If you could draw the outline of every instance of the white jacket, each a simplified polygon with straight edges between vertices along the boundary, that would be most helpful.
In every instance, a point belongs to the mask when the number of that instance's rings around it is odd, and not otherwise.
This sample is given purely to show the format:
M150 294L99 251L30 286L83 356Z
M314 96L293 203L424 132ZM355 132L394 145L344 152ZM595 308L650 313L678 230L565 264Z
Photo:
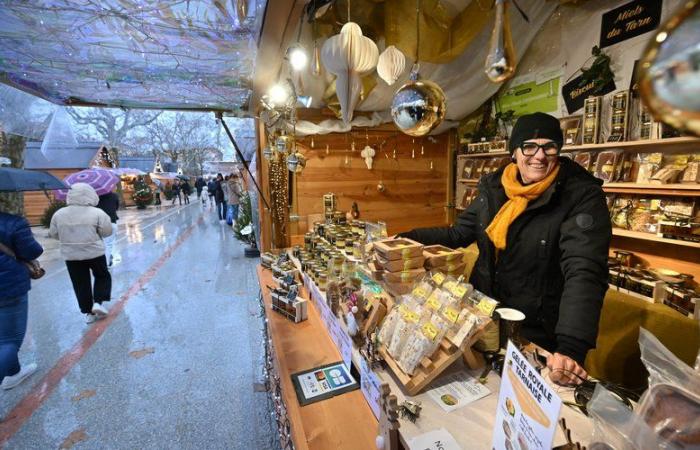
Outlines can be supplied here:
M105 246L102 239L112 234L111 220L105 212L95 207L98 203L99 199L95 191L90 185L83 183L77 183L72 186L67 195L67 206L60 209L54 214L51 221L49 233L50 237L59 239L61 246L61 254L65 260L86 260L96 258L105 254Z

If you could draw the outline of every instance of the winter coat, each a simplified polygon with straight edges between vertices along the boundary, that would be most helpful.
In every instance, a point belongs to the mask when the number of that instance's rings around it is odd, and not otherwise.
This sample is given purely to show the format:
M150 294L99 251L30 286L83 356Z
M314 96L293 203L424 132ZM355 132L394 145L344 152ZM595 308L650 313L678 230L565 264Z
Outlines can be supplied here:
M214 190L209 192L214 192L215 200L218 204L219 203L226 201L225 193L223 189L223 187L224 181L220 181L218 180L214 181Z
M223 191L223 201L225 202L229 202L231 197L231 192L230 187L227 181L223 181L221 182L220 182L222 193Z
M210 196L214 196L216 191L216 181L212 180L207 183L207 187L208 193Z
M525 337L550 351L557 351L582 363L588 350L595 347L602 301L608 286L607 258L611 235L611 224L601 181L574 162L566 158L560 158L560 171L552 185L537 199L529 203L526 211L513 222L508 231L506 248L496 256L495 247L484 231L507 199L501 180L502 170L482 177L478 185L478 196L457 218L455 224L450 227L414 230L401 235L426 244L440 244L454 248L466 246L476 241L480 252L470 280L476 289L500 301L503 307L512 307L524 313L526 317L522 332Z
M194 185L198 192L202 193L201 192L206 185L206 184L202 178L200 177L201 178L197 178Z
M182 190L183 194L188 195L191 193L191 187L188 182L184 181L181 185Z
M110 218L112 223L116 223L119 219L117 213L119 206L119 197L113 192L112 192L99 196L97 207L105 212Z
M29 272L26 266L17 260L30 261L39 257L43 252L41 245L35 240L28 223L26 219L18 216L0 212L0 241L14 252L17 259L0 252L0 300L10 299L25 295L31 288Z
M241 193L241 188L238 182L229 180L228 184L229 190L228 203L232 205L239 205L239 200Z
M69 189L67 197L67 206L60 209L53 215L50 226L49 236L60 240L61 254L65 260L86 260L96 258L105 254L105 247L102 238L112 235L112 229L110 217L103 211L95 207L98 203L98 197L93 188L85 183L76 183Z

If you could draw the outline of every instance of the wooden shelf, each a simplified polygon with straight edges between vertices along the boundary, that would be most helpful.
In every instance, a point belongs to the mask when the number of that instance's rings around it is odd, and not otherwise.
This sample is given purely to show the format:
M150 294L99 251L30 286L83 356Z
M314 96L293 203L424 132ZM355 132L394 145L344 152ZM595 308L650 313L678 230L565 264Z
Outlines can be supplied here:
M496 152L475 153L467 154L461 154L456 156L459 158L463 158L482 157L486 157L490 156L494 157L499 156L509 156L510 154L509 152L505 151L500 151Z
M589 150L623 149L652 150L661 146L666 147L679 146L689 146L695 144L700 148L700 139L693 137L678 137L676 138L645 140L614 142L609 142L597 144L588 144L569 146L564 146L561 151L568 152L572 151Z
M477 184L479 181L479 179L458 179L459 182L464 183L468 183Z
M658 242L700 249L700 243L660 237L654 234L634 231L617 228L613 228L611 233L615 236Z
M700 186L696 184L649 184L627 183L606 183L602 186L605 192L614 193L641 194L672 195L690 196L695 197L700 196Z

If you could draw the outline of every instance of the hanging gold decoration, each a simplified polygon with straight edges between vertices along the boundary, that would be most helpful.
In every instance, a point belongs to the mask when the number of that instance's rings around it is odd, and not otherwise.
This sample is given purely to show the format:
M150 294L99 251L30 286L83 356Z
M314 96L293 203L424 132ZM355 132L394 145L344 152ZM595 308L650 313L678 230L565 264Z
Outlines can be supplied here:
M248 0L237 0L236 5L237 17L238 15L239 22L243 22L247 17L248 13Z
M320 76L322 68L321 69L320 50L315 39L314 44L312 62L311 69L312 67L312 72L311 72L313 76Z
M289 155L286 159L287 167L290 172L298 174L302 172L305 167L306 163L306 158L302 153L298 152L294 152Z
M490 80L495 83L500 83L510 78L514 75L516 66L516 59L507 7L508 5L508 0L496 0L495 6L496 12L494 27L491 37L490 45L485 64L485 73Z

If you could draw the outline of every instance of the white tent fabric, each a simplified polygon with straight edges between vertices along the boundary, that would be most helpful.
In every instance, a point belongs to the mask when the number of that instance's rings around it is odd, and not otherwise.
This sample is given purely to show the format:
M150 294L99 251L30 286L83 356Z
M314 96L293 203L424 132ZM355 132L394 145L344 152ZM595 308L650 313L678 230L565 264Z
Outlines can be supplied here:
M484 73L484 63L493 26L491 24L482 31L459 57L449 63L440 65L425 63L420 64L420 73L422 78L432 80L442 87L447 99L447 123L440 127L442 131L451 126L456 126L456 122L476 109L497 91L501 85L490 82ZM515 8L509 8L510 19L518 60L522 57L530 44L541 28L557 7L558 2L529 2L523 7L530 21L526 22ZM381 112L383 117L390 120L385 114L389 110L394 94L408 79L411 61L407 61L407 68L405 72L394 85L390 86L380 79L365 101L358 106L356 110ZM321 77L315 77L306 71L302 75L303 95L311 95L313 99L312 107L321 107L323 93L326 87L333 79L325 70ZM322 125L317 123L317 130L305 124L301 126L297 123L297 132L314 133L345 131L350 128L342 128L337 124L324 121ZM469 4L469 0L455 1L453 6L459 11ZM377 42L382 51L385 46L383 42ZM312 48L311 42L306 43L307 48ZM307 33L306 40L311 39Z

